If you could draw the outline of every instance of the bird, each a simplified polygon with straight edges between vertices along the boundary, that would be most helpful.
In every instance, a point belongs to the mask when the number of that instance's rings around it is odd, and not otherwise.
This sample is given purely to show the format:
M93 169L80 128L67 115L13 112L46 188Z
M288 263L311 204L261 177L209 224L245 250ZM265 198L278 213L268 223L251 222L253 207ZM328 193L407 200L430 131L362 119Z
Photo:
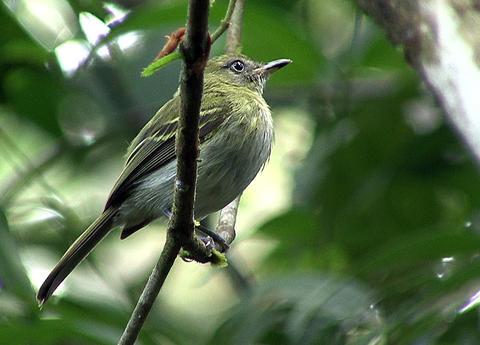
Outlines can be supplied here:
M265 63L257 62L241 54L228 54L209 59L204 69L204 82L199 121L199 155L194 213L195 219L200 220L226 206L244 191L266 164L270 155L274 138L273 122L270 108L263 97L263 91L267 80L274 72L291 63L290 59L280 59ZM103 211L98 217L77 239L67 250L52 270L39 289L37 296L40 306L44 304L64 280L108 233L115 228L121 227L121 240L126 238L156 219L168 215L172 207L176 168L175 140L181 106L180 94L178 89L173 97L163 105L132 141L127 151L125 164L108 197Z

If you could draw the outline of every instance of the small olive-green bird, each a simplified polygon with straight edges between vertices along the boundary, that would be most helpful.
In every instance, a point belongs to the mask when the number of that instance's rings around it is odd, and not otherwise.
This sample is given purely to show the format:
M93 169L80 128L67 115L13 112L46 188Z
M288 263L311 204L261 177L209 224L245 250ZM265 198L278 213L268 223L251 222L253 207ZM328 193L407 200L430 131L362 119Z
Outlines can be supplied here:
M270 155L274 135L271 112L262 95L266 80L274 72L290 63L289 59L282 59L263 64L255 62L244 56L225 55L209 60L204 72L204 86L199 125L200 148L196 195L194 208L195 218L200 219L223 208L243 192L266 163ZM122 226L121 239L125 238L154 220L169 213L172 205L176 167L175 138L181 101L178 91L155 115L131 143L124 168L110 193L103 212L68 249L41 286L37 296L39 303L43 304L70 273L113 228Z

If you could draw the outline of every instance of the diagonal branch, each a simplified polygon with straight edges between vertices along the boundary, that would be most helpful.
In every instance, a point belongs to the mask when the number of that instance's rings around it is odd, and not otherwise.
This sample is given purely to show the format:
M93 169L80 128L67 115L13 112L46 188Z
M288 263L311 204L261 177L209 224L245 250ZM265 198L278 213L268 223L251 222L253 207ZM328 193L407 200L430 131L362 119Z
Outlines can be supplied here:
M190 0L188 17L186 38L181 48L184 61L180 84L181 100L181 111L177 136L177 176L175 186L173 213L169 225L166 242L159 260L153 270L120 340L119 345L133 345L160 290L181 248L185 248L197 258L203 258L207 261L209 256L202 242L197 240L194 234L193 208L194 202L197 167L198 147L198 128L199 116L203 87L203 71L208 59L209 50L208 31L208 20L209 0Z

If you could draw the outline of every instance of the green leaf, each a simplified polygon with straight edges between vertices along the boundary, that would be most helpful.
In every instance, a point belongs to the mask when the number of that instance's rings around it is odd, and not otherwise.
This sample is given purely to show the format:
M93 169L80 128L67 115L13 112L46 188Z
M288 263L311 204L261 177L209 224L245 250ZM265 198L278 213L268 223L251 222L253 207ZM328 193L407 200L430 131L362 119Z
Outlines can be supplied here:
M142 77L147 77L152 75L170 63L176 60L181 58L181 54L177 51L175 51L170 54L163 57L155 60L151 63L145 68L143 69L142 74L141 72Z

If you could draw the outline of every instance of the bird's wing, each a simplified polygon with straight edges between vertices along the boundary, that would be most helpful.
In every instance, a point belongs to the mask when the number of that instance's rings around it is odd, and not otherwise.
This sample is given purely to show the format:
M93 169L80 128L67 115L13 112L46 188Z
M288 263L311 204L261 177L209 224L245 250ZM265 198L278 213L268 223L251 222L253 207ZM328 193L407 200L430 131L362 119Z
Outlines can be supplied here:
M105 209L121 205L132 191L132 187L144 177L153 172L161 168L176 158L175 147L175 140L178 123L178 115L175 119L166 123L160 124L154 121L150 121L133 141L123 170L116 182L106 202ZM205 110L203 108L200 114L199 131L200 144L207 140L210 136L224 121L227 111L220 106L216 106ZM180 107L173 107L167 103L155 116L166 117L161 111L172 111ZM213 112L217 115L212 116Z
M132 157L133 151L138 148L142 141L148 137L153 136L154 132L158 132L162 126L175 121L179 117L178 110L180 107L180 98L177 92L173 98L166 102L142 129L130 144L126 154L126 158ZM170 132L166 126L164 129L165 134Z

